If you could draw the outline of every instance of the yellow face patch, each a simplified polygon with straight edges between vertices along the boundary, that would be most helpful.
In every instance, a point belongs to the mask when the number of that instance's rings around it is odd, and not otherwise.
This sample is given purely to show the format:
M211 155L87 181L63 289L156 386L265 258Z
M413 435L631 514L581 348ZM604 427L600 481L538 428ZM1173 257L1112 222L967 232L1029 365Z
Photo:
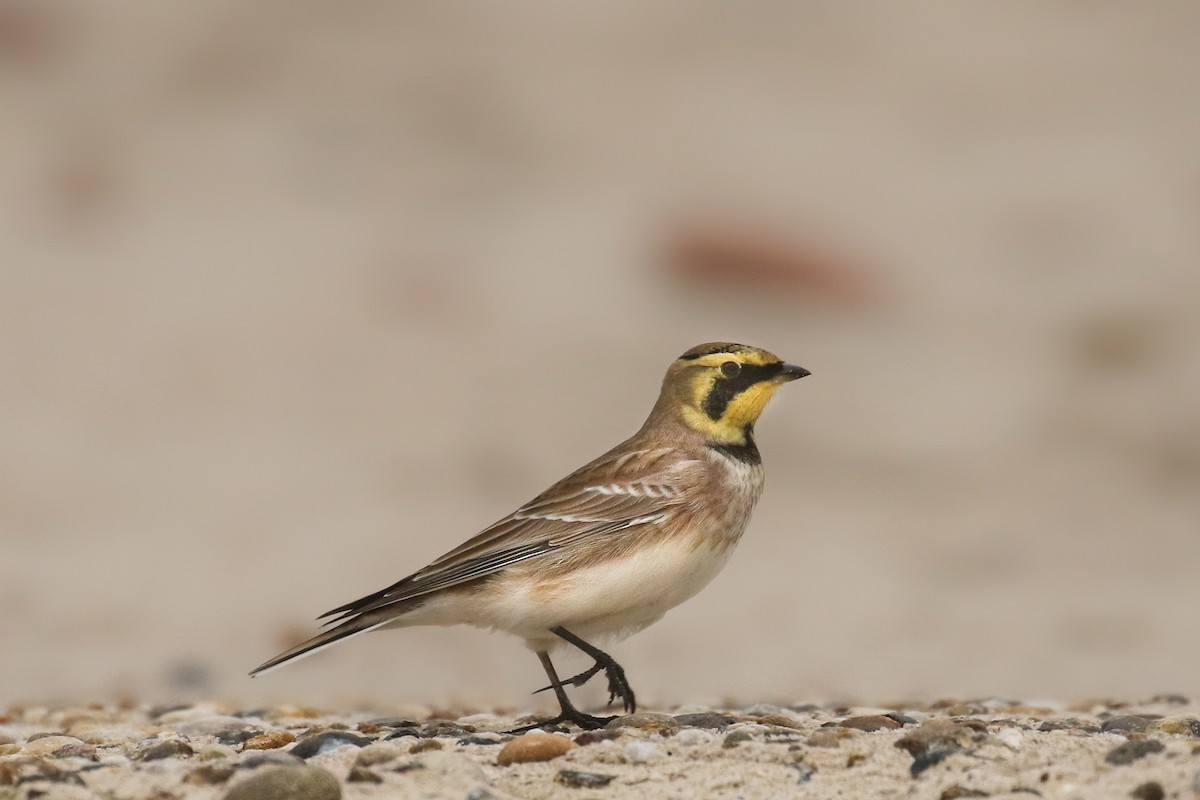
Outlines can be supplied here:
M689 426L703 433L709 440L725 444L745 444L747 428L753 425L780 384L775 377L782 365L778 358L767 352L751 348L742 348L732 351L718 352L683 359L691 378L691 402L683 407L683 416ZM739 369L731 374L721 369L728 362L735 362Z

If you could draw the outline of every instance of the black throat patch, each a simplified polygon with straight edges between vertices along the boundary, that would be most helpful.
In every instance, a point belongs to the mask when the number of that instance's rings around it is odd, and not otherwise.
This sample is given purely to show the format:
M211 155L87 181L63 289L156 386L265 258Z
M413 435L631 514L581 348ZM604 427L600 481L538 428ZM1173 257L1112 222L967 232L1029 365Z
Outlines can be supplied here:
M742 364L739 373L731 377L718 377L702 405L703 410L712 420L717 421L723 416L730 402L739 394L755 384L773 378L783 370L782 361L765 365Z
M754 439L751 426L747 425L744 430L745 444L710 444L709 447L713 450L732 460L751 465L758 465L762 463L761 456Z

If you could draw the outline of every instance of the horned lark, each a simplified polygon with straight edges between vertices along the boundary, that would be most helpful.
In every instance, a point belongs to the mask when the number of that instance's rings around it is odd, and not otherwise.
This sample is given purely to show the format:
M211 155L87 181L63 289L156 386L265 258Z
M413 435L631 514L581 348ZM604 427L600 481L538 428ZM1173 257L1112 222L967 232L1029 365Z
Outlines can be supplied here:
M763 488L763 469L752 426L780 384L811 374L761 349L738 344L710 343L687 350L667 371L659 398L644 425L633 437L573 473L455 549L393 585L326 613L328 630L258 666L250 675L260 674L351 637L386 627L463 624L508 632L523 638L539 658L561 707L559 716L529 728L571 722L585 728L601 727L613 718L585 714L573 707L564 687L581 685L603 670L608 680L610 706L618 696L627 712L636 711L636 699L618 662L587 641L595 637L623 637L645 628L705 586L723 567L740 538ZM561 681L550 659L550 651L567 642L595 659L591 669Z

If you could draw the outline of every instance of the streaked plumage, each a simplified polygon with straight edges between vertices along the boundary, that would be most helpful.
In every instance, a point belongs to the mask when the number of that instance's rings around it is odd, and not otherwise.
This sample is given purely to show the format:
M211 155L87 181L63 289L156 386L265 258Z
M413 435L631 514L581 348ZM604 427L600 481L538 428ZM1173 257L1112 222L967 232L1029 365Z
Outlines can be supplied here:
M259 674L347 638L383 627L466 624L520 635L542 660L564 712L554 722L571 721L589 728L607 721L574 710L562 689L567 682L578 685L604 668L613 696L621 696L628 711L636 706L620 665L585 641L594 637L620 637L642 629L705 586L723 566L744 530L763 486L763 469L753 437L753 424L779 384L809 374L760 349L715 342L689 350L668 369L660 396L646 423L632 438L566 477L529 502L422 569L384 589L327 612L329 630L264 663L250 674ZM594 656L597 666L569 681L559 681L549 661L549 651L566 641Z

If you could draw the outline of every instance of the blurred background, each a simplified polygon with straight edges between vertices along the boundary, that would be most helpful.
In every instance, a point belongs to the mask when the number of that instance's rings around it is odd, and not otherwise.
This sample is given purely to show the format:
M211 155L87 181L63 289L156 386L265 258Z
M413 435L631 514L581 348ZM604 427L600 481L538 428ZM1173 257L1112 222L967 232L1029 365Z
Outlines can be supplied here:
M1199 693L1200 515L1200 6L1189 2L644 3L122 2L7 1L0 15L0 701L226 698L237 702L543 704L541 668L518 640L464 628L376 633L251 682L248 669L315 629L315 615L402 578L635 431L655 399L663 370L688 346L716 339L758 344L814 372L779 395L757 428L769 478L756 518L730 566L703 594L613 650L647 703L933 699L941 697L1142 698L1161 692Z

